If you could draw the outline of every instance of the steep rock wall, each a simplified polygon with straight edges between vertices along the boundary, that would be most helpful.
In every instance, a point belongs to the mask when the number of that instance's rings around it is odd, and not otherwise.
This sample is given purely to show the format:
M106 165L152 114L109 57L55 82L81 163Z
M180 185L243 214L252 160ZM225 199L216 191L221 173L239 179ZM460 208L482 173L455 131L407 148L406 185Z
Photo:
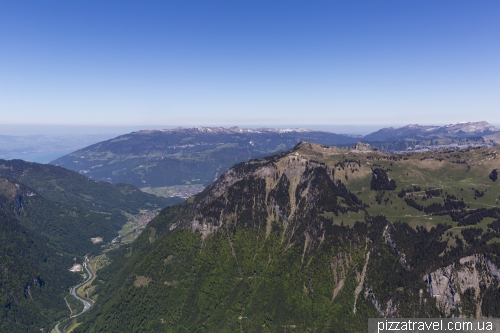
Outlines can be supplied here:
M457 315L462 316L466 315L465 308L467 301L472 301L476 312L471 314L477 317L481 317L481 303L484 290L494 283L498 283L500 269L483 255L479 254L473 255L461 258L459 261L445 267L440 268L430 273L424 278L428 284L430 294L436 299L437 306L447 315Z

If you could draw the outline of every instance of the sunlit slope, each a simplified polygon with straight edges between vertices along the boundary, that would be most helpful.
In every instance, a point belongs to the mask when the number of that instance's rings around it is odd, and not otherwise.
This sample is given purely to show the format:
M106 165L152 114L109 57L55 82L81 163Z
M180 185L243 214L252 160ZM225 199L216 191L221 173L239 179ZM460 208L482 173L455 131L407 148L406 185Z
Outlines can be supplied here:
M111 212L115 210L121 210L130 213L134 213L141 209L162 208L180 202L180 200L163 198L144 193L134 186L126 184L112 184L92 179L67 169L53 165L28 162L20 160L0 160L0 175L11 177L34 189L48 199L55 201L87 208L97 211Z
M92 243L90 239L98 236L110 240L115 235L116 231L108 216L79 207L56 202L47 199L32 189L12 179L0 176L0 202L2 211L16 220L27 230L40 237L55 252L81 256L89 252L99 250L100 246ZM119 216L114 217L117 221Z
M346 150L302 142L289 152L236 165L204 191L182 205L164 210L129 248L116 257L112 265L102 271L95 290L100 299L94 311L82 320L79 332L117 332L127 329L138 332L155 331L260 332L305 331L326 332L365 332L368 317L498 316L500 249L500 215L496 205L500 192L496 177L500 164L497 158L498 148L405 155L388 155L362 145Z
M133 185L121 184L112 184L90 179L73 171L51 165L34 163L17 160L8 161L0 159L0 175L8 178L10 182L18 182L20 187L18 193L9 200L22 208L16 213L18 217L27 227L34 228L40 233L44 234L48 237L60 240L58 248L71 253L82 255L94 247L90 241L90 237L101 237L106 242L117 236L117 231L128 221L128 216L137 214L142 210L156 211L166 206L182 202L181 198L162 198L142 192Z
M80 275L68 272L75 261L79 262L84 254L100 252L102 244L94 244L90 238L99 237L106 243L118 235L118 231L132 215L147 211L155 212L162 207L182 200L160 198L142 192L132 185L119 184L114 185L89 179L77 173L60 167L16 160L10 161L0 160L0 307L2 311L2 320L0 324L0 331L11 332L49 331L55 322L67 315L68 309L63 299L69 286L77 282Z
M413 226L429 226L441 223L452 223L457 226L458 221L454 222L449 214L444 214L444 210L426 213L411 206L407 202L411 200L424 207L429 206L434 203L444 205L448 196L452 201L459 202L464 201L465 207L464 212L482 208L488 209L498 207L500 189L497 182L491 179L493 170L500 170L500 161L497 157L500 148L462 150L458 151L447 151L400 155L392 155L379 152L372 152L368 149L365 153L357 153L353 151L334 153L332 149L311 144L302 146L298 151L301 155L324 163L334 170L335 178L343 183L364 202L370 206L365 211L371 215L382 214L392 221L401 221L408 222ZM389 179L393 179L397 187L393 191L386 188L379 188L373 191L373 181L377 170L382 170ZM344 222L354 222L357 218L343 217Z
M478 122L464 122L440 126L422 126L413 124L398 128L384 128L365 136L362 141L368 142L374 147L385 152L397 153L398 152L410 152L436 150L476 148L481 147L486 148L498 145L498 140L495 139L499 132L499 129L485 121Z
M347 144L357 142L354 138L333 133L303 130L258 129L254 130L237 128L200 127L196 128L180 128L171 130L134 132L92 145L50 162L81 173L96 179L116 183L126 183L141 187L158 187L197 184L208 185L234 164L253 158L261 157L290 149L302 140L314 141L326 144Z

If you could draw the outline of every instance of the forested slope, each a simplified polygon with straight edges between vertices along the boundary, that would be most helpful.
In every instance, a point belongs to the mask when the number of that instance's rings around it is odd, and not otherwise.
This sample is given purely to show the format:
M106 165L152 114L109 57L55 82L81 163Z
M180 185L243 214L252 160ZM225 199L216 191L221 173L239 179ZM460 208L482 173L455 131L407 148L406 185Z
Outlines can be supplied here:
M63 299L67 291L66 287L78 281L79 275L68 272L73 262L73 258L65 255L57 254L54 250L47 246L44 237L40 237L22 227L19 222L0 209L0 306L1 310L0 331L5 332L38 332L42 327L47 333L54 322L69 312Z
M0 175L10 177L34 189L46 198L54 201L86 208L97 211L109 212L120 210L129 213L135 213L140 209L147 209L162 208L166 206L182 202L180 198L163 198L142 192L136 186L125 184L118 184L114 185L106 182L96 181L78 173L58 166L28 162L21 160L0 160Z
M69 312L64 299L69 287L74 284L81 278L79 274L68 272L73 264L81 261L85 254L101 252L101 244L90 239L95 237L107 243L118 235L118 230L135 214L146 211L155 213L164 206L183 201L177 198L167 199L144 193L132 185L119 184L114 185L89 179L77 173L56 166L25 162L20 160L6 161L0 159L0 307L2 311L1 332L38 332L42 327L47 333L56 321L66 316Z
M102 271L95 285L99 301L93 311L81 320L78 332L119 332L125 330L140 332L189 332L193 331L230 332L237 330L253 332L311 331L320 332L365 332L368 317L498 316L500 251L500 213L497 207L500 190L494 176L499 166L497 148L434 152L422 154L387 155L362 145L346 150L306 143L302 143L289 152L236 165L204 191L182 205L164 209L132 245L116 256L112 265Z

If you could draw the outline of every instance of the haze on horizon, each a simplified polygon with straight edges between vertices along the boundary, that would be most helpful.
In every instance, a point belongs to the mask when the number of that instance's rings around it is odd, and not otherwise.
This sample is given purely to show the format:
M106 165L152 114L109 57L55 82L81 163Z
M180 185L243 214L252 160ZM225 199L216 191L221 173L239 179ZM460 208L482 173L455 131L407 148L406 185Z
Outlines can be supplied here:
M237 2L232 1L134 2L61 2L21 1L2 3L0 13L0 73L0 134L5 135L9 126L18 134L36 126L69 125L70 129L100 129L207 126L273 127L296 126L343 132L338 129L346 125L365 126L364 134L385 126L403 126L410 123L443 125L463 121L485 121L500 125L500 39L499 2L490 0L480 2L460 1L391 1L309 2L269 1Z

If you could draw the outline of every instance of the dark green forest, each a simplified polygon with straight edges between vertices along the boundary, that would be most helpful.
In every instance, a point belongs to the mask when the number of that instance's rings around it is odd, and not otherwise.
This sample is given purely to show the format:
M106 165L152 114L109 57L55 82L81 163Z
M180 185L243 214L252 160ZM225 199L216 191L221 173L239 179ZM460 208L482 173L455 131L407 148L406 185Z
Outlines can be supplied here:
M69 311L64 299L69 287L81 279L81 275L68 272L75 261L80 262L85 254L99 254L102 250L101 244L91 243L91 237L101 237L106 244L118 235L118 230L128 221L129 217L142 211L153 211L183 201L179 198L167 199L144 193L134 186L123 184L114 185L93 180L74 172L59 167L26 162L20 160L6 161L1 160L0 165L0 211L1 215L0 302L3 310L0 332L35 332L43 328L47 333L57 321L68 315Z
M164 209L133 244L116 253L111 265L100 271L98 280L94 284L99 301L93 311L78 319L81 323L74 332L118 332L128 330L136 332L284 332L365 332L368 317L422 317L475 316L478 312L491 315L498 312L495 301L498 297L499 281L492 276L478 295L472 288L457 291L462 301L453 308L443 307L433 295L429 276L437 277L442 267L455 267L464 258L475 261L479 268L482 262L499 263L498 208L481 208L479 203L494 202L500 193L496 187L479 190L477 185L465 191L456 181L470 176L471 168L451 169L451 185L443 188L438 182L449 180L429 171L428 157L416 154L403 157L386 155L376 152L362 156L329 157L339 149L304 143L288 153L236 165L204 191L181 205ZM479 182L491 182L488 172L472 170ZM469 155L491 156L490 152L464 151L463 161ZM444 163L448 153L432 156L432 163ZM424 170L429 173L425 180L416 181L410 177L421 176ZM420 168L418 173L405 166L407 162ZM404 211L400 219L391 216L398 209ZM470 199L479 204L471 206Z
M68 311L63 298L67 291L66 287L77 282L80 276L68 271L73 262L73 257L56 253L53 248L48 247L44 238L33 232L28 231L19 224L18 220L7 215L4 211L0 210L0 303L1 309L0 332L38 332L42 328L48 333L56 320L66 315Z

